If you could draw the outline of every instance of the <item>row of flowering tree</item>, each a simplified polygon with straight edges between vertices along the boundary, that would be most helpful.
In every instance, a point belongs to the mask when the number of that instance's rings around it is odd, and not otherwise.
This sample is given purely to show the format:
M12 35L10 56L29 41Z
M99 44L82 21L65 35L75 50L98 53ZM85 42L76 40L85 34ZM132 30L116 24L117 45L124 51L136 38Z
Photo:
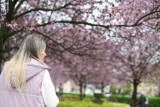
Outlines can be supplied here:
M159 50L159 37L160 24L159 20L160 16L160 4L159 0L114 0L117 2L109 2L105 0L35 0L37 1L29 0L0 0L0 66L2 66L3 62L9 59L12 54L18 49L19 45L25 36L33 32L43 36L47 42L47 49L48 59L57 60L67 66L67 73L72 75L69 77L76 77L77 84L81 85L81 76L84 78L82 82L91 81L102 83L111 80L104 80L107 78L104 78L107 73L118 78L120 74L126 74L124 80L129 80L133 83L134 91L134 99L136 102L137 87L144 76L151 74L156 63L156 56ZM99 81L89 80L91 75L92 78L96 74ZM112 73L113 69L116 69L118 76Z
M0 3L0 57L0 66L10 55L11 51L17 49L23 38L34 31L37 31L35 32L41 34L44 36L49 39L52 35L53 42L52 40L52 45L56 47L56 49L50 47L50 49L54 51L55 53L57 52L61 52L61 48L62 49L70 51L70 49L68 49L64 46L59 43L59 40L63 37L63 33L60 33L61 31L64 27L69 29L70 27L72 28L77 25L84 25L84 26L80 26L80 27L85 29L85 24L86 25L93 26L97 26L97 24L94 24L87 21L88 20L84 21L82 20L88 19L90 12L86 12L94 9L92 8L91 10L87 8L84 8L84 6L91 5L95 4L93 3L99 4L98 2L94 2L91 0L84 1L78 0L65 0L67 1L59 0L39 0L35 1L31 0L25 1L27 0L9 0L5 1L1 0Z
M44 36L48 31L51 36L58 36L54 40L53 44L61 48L65 48L57 43L57 38L61 34L53 35L62 28L66 27L70 28L71 27L78 26L83 29L87 30L91 30L96 33L105 33L109 32L111 27L131 27L140 26L144 24L143 22L146 22L154 28L157 29L159 28L159 23L157 19L160 17L157 15L159 12L159 0L148 0L144 2L143 0L129 1L124 0L119 2L115 4L111 2L107 2L106 0L65 0L67 1L59 0L39 0L35 1L31 0L26 1L24 0L6 0L8 1L1 0L0 3L0 57L0 66L10 54L12 50L17 49L23 38L33 30L39 32L45 31ZM140 3L142 5L136 5ZM154 19L154 23L152 23L153 21Z
M80 91L81 99L83 98L83 94L84 94L83 90L87 84L88 83L90 83L94 81L94 83L99 79L98 84L104 82L103 87L106 85L106 81L104 81L108 79L105 79L109 70L105 69L108 67L103 67L108 64L104 62L108 62L110 60L110 56L112 56L112 51L115 47L116 48L109 40L107 42L106 37L105 37L99 34L95 34L90 32L85 32L80 30L76 30L76 28L72 29L66 31L68 32L63 31L63 33L66 37L70 37L70 31L72 34L74 30L74 37L68 39L63 36L63 39L60 40L68 42L67 41L69 40L70 43L63 45L65 46L69 45L70 49L72 49L71 53L66 50L61 54L61 64L64 66L57 71L59 72L60 71L61 72L58 80L63 80L60 78L69 78L73 80L80 88ZM98 76L102 77L98 74L100 74L104 76L102 82L99 82L102 79ZM54 72L52 76L55 77L54 74L54 73L58 72L55 70L52 72ZM103 73L99 70L102 70L99 68L103 68ZM113 49L110 48L113 47ZM55 78L54 81L56 81Z

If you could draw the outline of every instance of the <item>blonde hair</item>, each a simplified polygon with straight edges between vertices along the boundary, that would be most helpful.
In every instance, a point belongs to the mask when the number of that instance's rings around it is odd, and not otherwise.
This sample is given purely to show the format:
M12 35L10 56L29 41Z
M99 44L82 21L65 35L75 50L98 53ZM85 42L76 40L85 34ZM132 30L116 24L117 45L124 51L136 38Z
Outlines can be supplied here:
M41 51L45 50L46 46L46 45L43 39L41 38L37 35L30 35L26 37L24 41L21 45L18 51L11 59L6 65L5 78L5 85L10 89L12 86L12 82L14 82L15 87L17 91L22 91L25 85L25 66L27 61L31 59L29 58L39 59L39 55ZM12 80L11 79L12 73L14 76L14 81Z

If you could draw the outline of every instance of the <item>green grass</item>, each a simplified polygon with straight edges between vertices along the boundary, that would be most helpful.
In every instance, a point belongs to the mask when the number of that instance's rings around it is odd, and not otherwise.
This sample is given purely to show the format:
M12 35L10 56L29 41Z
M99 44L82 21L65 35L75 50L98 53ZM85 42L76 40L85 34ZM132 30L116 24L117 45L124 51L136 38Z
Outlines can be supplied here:
M95 96L90 95L86 95L86 97L82 100L84 101L80 101L79 95L77 94L65 94L67 93L63 94L63 96L59 96L60 100L60 102L58 106L56 107L129 107L127 104L117 103L108 102L106 99L106 98L101 99L103 100L103 103L102 104L98 104L91 102L96 99L93 97Z
M101 105L94 103L91 101L60 101L59 105L57 106L60 107L128 107L128 105L124 104L115 103L111 103L106 101L102 104Z

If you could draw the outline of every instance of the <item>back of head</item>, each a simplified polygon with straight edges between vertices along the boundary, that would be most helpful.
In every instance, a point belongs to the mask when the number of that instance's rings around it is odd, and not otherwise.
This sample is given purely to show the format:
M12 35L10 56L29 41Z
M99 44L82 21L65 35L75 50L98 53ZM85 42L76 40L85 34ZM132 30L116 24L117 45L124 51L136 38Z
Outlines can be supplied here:
M23 86L25 82L25 68L26 62L30 60L32 58L39 60L37 59L39 59L39 55L41 51L45 50L46 46L45 41L38 35L30 35L26 37L20 47L18 51L9 62L8 62L6 66L5 77L5 85L9 88L13 87L12 86L12 82L14 81L15 86L18 91L21 91ZM11 75L13 75L14 73L14 80L11 80Z
M23 55L24 56L26 56L28 58L33 58L33 57L38 59L38 55L40 52L41 51L45 49L46 47L46 45L43 39L37 35L30 35L26 37L19 50L15 56L17 58L18 58Z

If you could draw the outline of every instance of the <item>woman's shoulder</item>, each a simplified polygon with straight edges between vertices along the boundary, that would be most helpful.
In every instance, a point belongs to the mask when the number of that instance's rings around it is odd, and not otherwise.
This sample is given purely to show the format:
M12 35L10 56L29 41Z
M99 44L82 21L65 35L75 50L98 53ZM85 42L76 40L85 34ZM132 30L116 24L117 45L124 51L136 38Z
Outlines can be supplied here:
M36 59L30 58L32 59L28 62L27 63L28 66L39 67L37 68L48 69L52 69L46 64L41 62Z

